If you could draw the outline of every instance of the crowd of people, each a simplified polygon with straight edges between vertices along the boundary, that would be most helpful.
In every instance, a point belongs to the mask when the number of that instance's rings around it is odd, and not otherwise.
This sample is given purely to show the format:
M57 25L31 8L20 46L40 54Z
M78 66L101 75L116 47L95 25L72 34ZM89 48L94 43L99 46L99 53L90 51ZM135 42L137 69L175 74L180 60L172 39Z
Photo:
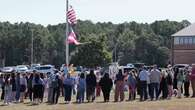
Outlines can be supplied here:
M126 99L129 101L136 100L137 95L139 95L139 101L168 99L170 100L173 96L178 98L182 98L183 96L188 97L191 95L195 98L195 65L192 65L192 70L189 69L189 67L181 68L172 68L170 64L168 67L163 69L159 69L156 64L151 68L147 68L144 66L138 70L137 69L133 69L129 71L122 71L120 68L114 79L110 78L109 73L96 73L91 69L89 74L82 72L81 74L72 76L70 71L66 73L57 70L53 73L49 73L45 74L34 71L31 73L9 73L1 74L0 77L1 95L1 99L7 106L11 103L22 103L25 101L29 101L36 105L42 103L46 99L48 104L57 104L59 97L64 97L65 104L71 103L72 99L72 95L76 95L76 101L77 103L89 102L94 102L96 97L100 97L100 94L102 90L104 102L109 102L110 100L111 91L113 90L114 94L114 102L120 102ZM190 83L194 94L190 94L189 90L190 88ZM128 92L128 96L129 97L125 98L125 92Z

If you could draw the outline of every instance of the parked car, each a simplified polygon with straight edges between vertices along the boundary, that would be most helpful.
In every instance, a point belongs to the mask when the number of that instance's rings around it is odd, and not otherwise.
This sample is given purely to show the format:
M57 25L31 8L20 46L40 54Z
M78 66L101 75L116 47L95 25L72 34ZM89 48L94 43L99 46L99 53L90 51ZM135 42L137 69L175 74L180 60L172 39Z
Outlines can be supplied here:
M132 68L136 67L132 64L130 63L129 63L128 62L127 67Z
M36 68L37 67L42 66L39 64L31 64L31 67L30 67L32 70Z
M53 65L41 65L43 66L39 66L35 67L35 70L40 73L44 73L45 74L49 72L52 73L54 73L55 69Z
M15 67L3 67L1 71L4 73L9 73L14 71L15 69Z
M134 69L134 68L127 66L120 66L119 69L121 69L123 74L128 71L128 72Z
M190 66L187 64L176 64L172 67L175 68L185 68Z
M133 64L135 68L139 69L146 64L142 63L135 63Z
M28 72L29 69L28 68L26 65L20 65L16 66L16 72L20 72L20 73L24 72Z

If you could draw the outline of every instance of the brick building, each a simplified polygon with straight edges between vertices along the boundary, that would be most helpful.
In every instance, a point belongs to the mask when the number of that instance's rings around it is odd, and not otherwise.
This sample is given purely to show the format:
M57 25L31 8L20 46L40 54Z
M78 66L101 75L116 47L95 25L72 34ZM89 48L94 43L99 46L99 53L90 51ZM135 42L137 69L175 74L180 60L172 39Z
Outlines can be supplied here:
M195 24L193 24L189 26L172 35L172 47L171 52L172 50L171 59L172 64L191 64L195 63Z

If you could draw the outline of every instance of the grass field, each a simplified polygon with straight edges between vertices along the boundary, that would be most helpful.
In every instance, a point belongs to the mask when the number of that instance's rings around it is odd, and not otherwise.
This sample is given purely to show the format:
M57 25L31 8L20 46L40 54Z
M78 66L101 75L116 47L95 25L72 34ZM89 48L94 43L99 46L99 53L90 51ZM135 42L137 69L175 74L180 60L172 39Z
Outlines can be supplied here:
M126 102L127 101L121 102L116 102L118 103L113 102L113 94L111 97L111 102L107 103L103 103L102 100L103 100L102 97L98 97L94 103L87 103L79 104L75 104L74 101L70 104L64 104L63 99L63 97L60 97L59 104L53 105L49 105L45 103L43 103L39 105L32 105L27 101L29 100L25 100L25 103L17 104L12 104L8 106L4 106L2 101L1 103L0 101L0 110L195 110L195 99L190 98L186 98L178 99L173 97L171 100L150 101L143 102L139 102L138 99L136 101ZM75 99L74 97L73 99Z

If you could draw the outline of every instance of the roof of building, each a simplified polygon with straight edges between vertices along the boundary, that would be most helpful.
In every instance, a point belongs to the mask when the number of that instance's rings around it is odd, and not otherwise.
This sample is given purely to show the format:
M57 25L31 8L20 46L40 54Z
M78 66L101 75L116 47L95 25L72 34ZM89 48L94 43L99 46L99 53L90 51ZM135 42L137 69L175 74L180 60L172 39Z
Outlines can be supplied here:
M172 35L173 36L195 36L195 23L183 29Z

